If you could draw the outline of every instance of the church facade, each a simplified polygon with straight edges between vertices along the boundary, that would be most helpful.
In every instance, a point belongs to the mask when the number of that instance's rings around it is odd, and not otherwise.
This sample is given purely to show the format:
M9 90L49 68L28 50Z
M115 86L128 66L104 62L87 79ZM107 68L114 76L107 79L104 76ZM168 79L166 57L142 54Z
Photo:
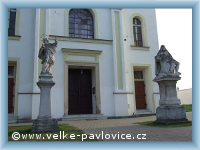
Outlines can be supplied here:
M32 120L37 118L39 112L40 96L40 90L36 83L38 82L42 67L41 61L38 57L39 50L43 43L43 39L46 38L53 44L56 37L58 42L55 58L55 63L52 68L54 85L51 90L52 114L54 118L63 118L63 116L86 114L101 114L106 117L121 116L130 116L141 113L149 112L154 113L159 104L159 89L157 83L152 82L155 76L155 57L159 49L158 42L156 19L155 9L9 9L8 26L8 114L19 119L25 119Z

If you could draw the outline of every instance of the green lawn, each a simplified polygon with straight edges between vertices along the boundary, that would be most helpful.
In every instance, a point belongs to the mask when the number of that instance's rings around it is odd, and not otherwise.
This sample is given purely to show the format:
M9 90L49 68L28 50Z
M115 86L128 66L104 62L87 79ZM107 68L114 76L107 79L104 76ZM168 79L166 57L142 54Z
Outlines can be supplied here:
M188 112L192 112L192 104L188 105L181 105L185 107L187 113Z
M75 127L64 124L60 124L59 126L60 130L56 132L49 132L41 133L37 133L37 139L36 137L36 133L31 133L31 125L23 126L12 126L8 127L8 141L80 141L87 136L87 139L84 139L84 141L98 141L97 139L93 138L90 136L85 134L84 132ZM19 140L13 140L12 137L13 132L19 132L20 134L20 138ZM64 135L68 134L67 137L69 139L63 139L63 132L64 130ZM27 135L27 138L22 138L22 133L24 137ZM29 138L30 136L33 137L34 134L34 140L33 138L31 139ZM76 138L74 139L70 139L70 134L72 138ZM60 137L60 131L62 133ZM54 139L56 138L58 138L59 139ZM81 136L76 136L79 135ZM18 137L19 137L19 136L15 136ZM40 139L38 138L41 137ZM83 138L81 137L83 136ZM53 137L54 135L54 138ZM60 138L61 137L61 140ZM90 137L90 140L89 138Z
M170 124L168 125L155 123L152 121L147 121L145 122L138 122L133 124L137 124L150 126L164 128L168 128L183 127L192 126L192 121L189 121L189 123L185 123L175 124Z

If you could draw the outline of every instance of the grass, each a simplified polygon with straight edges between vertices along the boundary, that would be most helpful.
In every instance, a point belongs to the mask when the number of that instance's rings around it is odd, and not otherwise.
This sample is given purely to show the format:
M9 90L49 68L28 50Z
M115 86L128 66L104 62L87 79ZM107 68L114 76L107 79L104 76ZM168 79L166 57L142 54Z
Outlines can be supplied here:
M170 124L168 125L155 123L152 121L148 121L144 122L138 122L133 124L136 124L145 125L154 127L167 128L184 127L192 126L192 121L189 121L189 123L184 123L174 124Z
M75 127L67 125L68 124L60 124L59 127L59 131L55 132L53 132L37 133L37 136L39 137L41 134L41 138L39 139L40 138L36 138L36 133L31 133L31 125L23 126L12 126L8 127L8 141L82 141L82 134L85 138L86 136L86 134L81 130ZM13 140L12 136L13 132L19 132L20 134L20 139L18 140ZM84 141L99 141L96 139L91 137L92 136L87 135L87 139L84 139ZM63 139L63 132L64 130L64 135L68 134L67 137L69 139ZM30 139L29 137L29 133L30 135L34 135L34 139ZM27 138L22 138L22 134L25 135L27 135ZM70 139L70 135L73 136L74 136L75 139ZM60 140L60 130L62 134ZM53 138L53 135L58 138L58 139ZM15 137L19 137L18 135ZM91 139L89 139L90 136ZM81 136L76 136L79 135ZM74 135L72 135L73 133ZM85 135L83 135L84 133Z
M185 106L186 112L192 112L192 104L188 104L190 105L182 105L184 108Z

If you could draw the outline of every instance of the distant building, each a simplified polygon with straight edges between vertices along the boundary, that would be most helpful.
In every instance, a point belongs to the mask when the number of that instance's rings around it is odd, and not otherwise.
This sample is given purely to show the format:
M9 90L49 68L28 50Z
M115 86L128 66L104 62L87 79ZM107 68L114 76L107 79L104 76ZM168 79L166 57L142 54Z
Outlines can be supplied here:
M181 104L192 104L192 88L188 89L185 89L177 91L177 95L180 100L181 100Z
M141 108L154 114L159 103L159 89L157 84L152 81L155 76L155 63L154 58L159 50L155 9L9 9L8 44L8 113L20 119L36 119L39 111L40 90L35 83L38 81L41 70L41 61L38 57L38 53L44 37L48 37L51 44L57 36L58 40L58 46L53 69L53 79L56 84L52 89L52 113L54 118L61 118L65 115L78 114L102 114L105 116L129 116L139 113L145 113L145 111L140 112Z

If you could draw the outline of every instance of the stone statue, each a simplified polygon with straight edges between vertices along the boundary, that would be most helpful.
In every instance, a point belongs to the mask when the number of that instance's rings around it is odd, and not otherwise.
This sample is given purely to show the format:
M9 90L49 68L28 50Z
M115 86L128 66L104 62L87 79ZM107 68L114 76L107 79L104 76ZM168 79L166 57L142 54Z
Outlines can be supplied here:
M157 78L170 77L168 76L172 77L174 76L178 76L181 74L178 72L179 66L179 62L174 59L173 58L169 52L167 50L164 45L162 45L159 51L155 57L155 66L156 71L155 73Z
M178 72L179 66L179 62L176 61L167 50L163 44L155 57L155 62L156 76L153 81L158 83L160 96L159 105L156 110L156 116L157 118L155 122L158 123L165 124L186 123L188 122L186 115L185 108L181 105L180 100L177 96L176 85L177 81L181 79L181 77L179 77L180 73Z
M42 74L48 74L52 75L52 65L54 64L55 60L55 56L57 45L58 41L57 43L57 38L55 38L55 43L49 43L49 40L46 38L43 39L44 44L42 44L41 48L40 48L38 57L42 60L41 63L43 64L42 69L41 75Z
M55 60L55 55L57 47L58 41L57 43L57 38L55 38L55 43L49 43L49 40L46 38L43 39L44 44L41 47L39 51L39 55L38 56L42 61L41 63L43 64L42 71L39 77L40 79L37 83L37 84L40 89L40 99L39 114L36 120L33 121L31 132L52 132L59 131L59 127L58 122L52 115L51 93L51 89L55 84L55 82L51 79L53 78L52 71L52 65L54 64Z

